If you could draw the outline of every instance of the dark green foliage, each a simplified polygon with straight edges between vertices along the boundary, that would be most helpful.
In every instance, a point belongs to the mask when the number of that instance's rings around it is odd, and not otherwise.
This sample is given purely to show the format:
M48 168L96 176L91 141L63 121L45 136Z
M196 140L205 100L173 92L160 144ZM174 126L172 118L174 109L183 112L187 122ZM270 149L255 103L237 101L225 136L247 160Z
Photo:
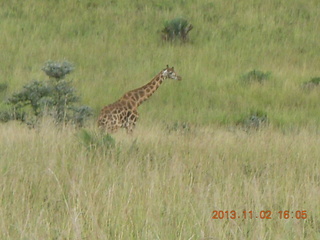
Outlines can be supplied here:
M0 114L0 121L3 122L7 122L13 120L17 120L23 122L27 121L26 120L26 116L25 112L17 111L8 110L4 111L1 111Z
M8 86L6 83L0 83L0 92L5 92L3 91L7 90Z
M86 106L72 106L70 109L72 110L72 114L73 114L71 118L73 123L80 127L83 126L84 123L86 119L90 117L92 114L92 109L90 107Z
M257 70L253 70L241 76L241 80L246 83L251 83L255 82L262 83L270 78L271 73L269 72L264 72Z
M84 129L80 129L82 130L78 133L78 136L84 146L89 150L95 150L99 148L103 148L107 149L114 148L115 146L115 141L110 134L99 134L91 133Z
M177 39L181 40L182 42L186 42L188 39L188 35L189 31L191 31L193 27L191 24L189 24L187 20L183 18L176 18L170 21L166 21L164 24L164 28L162 31L162 39L166 41L173 41Z
M314 77L316 78L311 78L310 82L312 82L314 84L319 85L320 83L320 77Z
M75 89L71 86L71 82L64 80L60 80L56 82L49 82L48 87L50 90L50 96L43 99L45 105L50 109L49 114L59 123L63 122L72 121L72 116L74 109L73 105L79 101L79 97L76 94Z
M86 106L78 106L77 104L80 100L71 84L71 81L67 81L63 79L66 74L70 73L73 69L72 65L67 62L59 63L51 62L47 62L43 68L51 78L47 81L34 81L24 86L22 90L13 94L7 101L7 104L11 110L1 113L1 121L18 120L34 125L41 116L51 116L57 124L72 122L78 126L82 126L84 122L91 114L91 109Z
M242 117L238 122L238 124L246 129L258 129L262 127L267 126L269 122L267 115L268 114L263 111L259 111L252 111L247 115Z
M74 66L70 63L66 61L60 62L55 62L50 60L46 62L42 69L49 77L52 77L57 79L61 79L65 77L65 75L69 74L70 73L74 70Z
M31 106L34 115L37 116L43 111L41 109L44 102L45 97L49 96L50 92L49 88L45 86L43 82L35 81L34 81L30 83L26 85L25 85L21 91L13 94L7 101L8 104L12 106L15 110L16 111L21 109L27 106Z
M3 99L5 96L7 91L6 91L8 87L9 86L5 83L0 83L0 99Z
M308 81L304 83L303 82L303 87L306 89L310 90L314 88L319 86L320 82L320 77L313 77L315 78L310 78L312 79Z
M317 85L319 85L320 83L320 77L317 77L313 78L309 81Z
M189 124L185 122L175 122L172 124L167 124L166 127L169 132L169 133L174 132L180 132L185 133L190 132L191 128L190 124Z

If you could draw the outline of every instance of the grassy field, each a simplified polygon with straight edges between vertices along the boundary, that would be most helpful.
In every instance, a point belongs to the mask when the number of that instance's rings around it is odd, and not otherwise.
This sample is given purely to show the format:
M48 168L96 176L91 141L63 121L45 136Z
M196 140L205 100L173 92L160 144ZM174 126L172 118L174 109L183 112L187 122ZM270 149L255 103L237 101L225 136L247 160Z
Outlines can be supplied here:
M94 116L83 130L69 126L57 129L51 121L45 118L38 129L31 129L17 122L0 123L0 239L197 239L201 240L258 239L320 239L320 134L319 88L304 90L301 84L320 75L320 28L320 1L249 1L153 1L139 0L101 1L78 0L58 1L0 1L1 32L0 39L0 83L7 83L9 88L0 95L4 99L30 81L47 79L41 68L48 59L56 61L65 59L75 64L76 70L69 76L82 98L82 102L94 109ZM183 78L182 82L166 81L151 98L139 108L140 117L135 133L130 137L123 131L108 137L97 132L95 121L101 108L122 96L125 92L145 84L169 63ZM181 16L187 18L194 26L187 44L161 42L160 33L165 21ZM246 129L245 120L254 112L264 113L268 120L268 125L258 129ZM253 69L271 74L264 83L245 83L242 78ZM219 219L213 219L214 211L224 211ZM290 215L283 214L288 210Z
M269 129L250 133L205 127L192 129L188 131L169 131L166 127L150 126L136 129L135 137L120 133L116 136L116 144L109 148L102 144L97 134L91 145L83 139L83 135L74 129L55 130L50 123L45 122L45 126L39 131L30 130L25 127L12 124L1 126L1 149L0 235L1 239L319 239L319 199L319 168L320 142L318 134L306 131L285 134ZM220 219L212 219L214 210L221 211L236 211L237 219L227 219L226 215ZM306 211L307 219L296 219L296 211ZM290 211L289 219L285 219L278 211ZM270 219L265 219L264 211L270 211ZM248 211L245 219L243 211Z

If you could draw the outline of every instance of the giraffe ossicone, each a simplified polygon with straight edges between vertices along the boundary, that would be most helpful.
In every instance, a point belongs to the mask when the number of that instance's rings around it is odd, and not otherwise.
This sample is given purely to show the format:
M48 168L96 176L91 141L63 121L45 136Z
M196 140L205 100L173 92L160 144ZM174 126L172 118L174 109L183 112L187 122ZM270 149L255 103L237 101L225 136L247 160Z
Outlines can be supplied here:
M142 104L146 100L157 90L164 80L168 78L176 80L183 80L174 70L174 66L170 68L167 64L167 67L158 73L150 82L143 86L134 90L132 90L124 94L120 99L115 102L111 104L106 106L102 109L98 119L98 127L105 130L110 133L114 133L120 128L125 128L130 134L133 130L139 117L137 110L138 106Z

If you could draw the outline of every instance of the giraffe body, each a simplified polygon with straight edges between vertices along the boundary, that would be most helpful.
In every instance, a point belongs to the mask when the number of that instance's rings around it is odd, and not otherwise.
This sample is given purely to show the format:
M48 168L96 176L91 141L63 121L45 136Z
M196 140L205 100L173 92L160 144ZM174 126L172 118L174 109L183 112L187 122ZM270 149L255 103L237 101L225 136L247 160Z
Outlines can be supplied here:
M107 106L102 109L98 120L98 124L99 128L105 129L107 132L112 133L116 132L120 128L125 128L130 134L133 130L139 117L137 110L138 106L147 99L155 92L165 79L169 78L177 80L181 80L181 77L176 74L173 67L171 68L167 67L167 68L163 70L154 77L150 82L143 86L134 90L128 92L121 98L117 101Z

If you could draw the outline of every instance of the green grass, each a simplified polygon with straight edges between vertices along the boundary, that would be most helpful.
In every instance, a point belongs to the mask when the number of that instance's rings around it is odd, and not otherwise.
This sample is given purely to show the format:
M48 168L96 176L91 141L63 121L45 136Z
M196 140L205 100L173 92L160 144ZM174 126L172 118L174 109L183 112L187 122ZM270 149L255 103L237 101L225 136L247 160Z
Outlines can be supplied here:
M319 184L319 129L320 125L319 90L314 88L307 91L302 87L303 83L320 76L319 68L320 60L319 1L220 1L114 1L90 0L46 1L25 1L0 2L1 29L0 44L0 84L6 83L8 87L0 96L4 99L32 80L42 80L47 78L40 69L47 60L59 61L67 60L75 65L75 71L69 75L82 98L82 102L94 109L95 115L84 131L71 128L55 129L52 123L45 121L40 129L32 130L15 122L1 124L0 151L0 239L255 239L320 239ZM183 78L182 82L166 81L151 98L139 108L140 118L133 136L128 136L122 131L112 136L100 136L94 123L102 106L115 101L126 92L147 83L168 64L174 67ZM189 34L190 41L185 44L162 42L160 33L165 21L182 16L195 27ZM213 210L232 211L272 211L272 219L211 219ZM236 124L253 112L262 112L268 116L268 126L257 131L243 131ZM255 69L270 74L264 83L243 83L242 76ZM279 219L277 211L296 211L307 210L307 220Z
M164 117L170 121L180 120L203 124L216 123L234 122L243 114L253 108L260 108L267 111L271 104L270 116L291 113L291 105L296 105L291 96L298 94L302 106L309 106L310 97L299 91L300 85L308 79L319 75L318 67L319 63L318 26L317 1L309 1L307 5L297 1L289 4L276 1L261 2L252 4L248 1L225 3L221 1L212 3L204 1L193 3L189 1L156 3L140 1L136 2L122 1L115 3L99 1L68 1L64 3L45 1L30 1L26 3L14 4L8 3L4 4L0 14L5 17L1 24L4 33L0 40L3 71L0 81L10 82L10 90L13 91L32 79L44 79L44 75L40 70L44 62L50 59L54 60L67 59L75 64L76 70L70 77L74 78L86 104L93 107L97 115L102 106L119 98L123 93L146 83L167 64L174 65L185 80L180 84L168 83L157 92L150 102L141 107L141 114L149 114L148 119L157 119L158 111L154 106L164 109ZM161 43L160 32L164 22L177 16L185 16L195 27L190 34L190 43L182 45ZM272 73L272 81L261 89L263 95L257 93L256 89L240 89L234 86L241 76L254 69ZM308 107L299 107L294 110L301 120L291 119L284 124L306 124L316 121L320 116L315 112L306 118ZM319 102L317 98L311 100L313 105ZM173 107L178 110L172 112Z

